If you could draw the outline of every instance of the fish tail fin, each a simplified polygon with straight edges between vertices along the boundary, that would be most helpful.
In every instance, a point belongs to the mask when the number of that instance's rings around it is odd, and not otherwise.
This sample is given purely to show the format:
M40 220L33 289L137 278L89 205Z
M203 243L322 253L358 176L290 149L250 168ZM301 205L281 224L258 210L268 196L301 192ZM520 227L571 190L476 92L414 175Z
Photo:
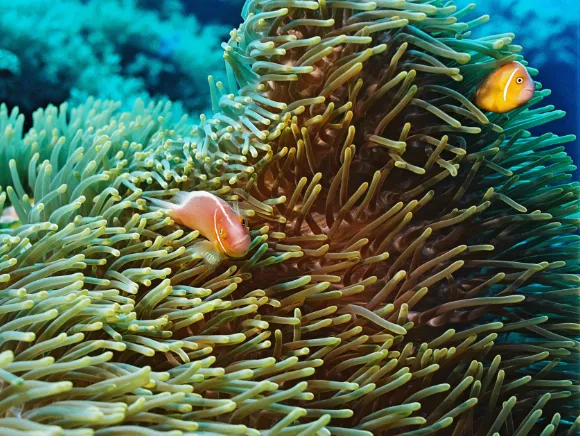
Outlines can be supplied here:
M157 207L170 210L170 211L174 211L176 208L176 204L175 204L171 202L154 198L144 196L143 198L144 198L148 201L153 205Z
M21 416L24 406L21 404L22 405L14 406L8 409L8 413L9 411L15 418L20 419L23 417Z

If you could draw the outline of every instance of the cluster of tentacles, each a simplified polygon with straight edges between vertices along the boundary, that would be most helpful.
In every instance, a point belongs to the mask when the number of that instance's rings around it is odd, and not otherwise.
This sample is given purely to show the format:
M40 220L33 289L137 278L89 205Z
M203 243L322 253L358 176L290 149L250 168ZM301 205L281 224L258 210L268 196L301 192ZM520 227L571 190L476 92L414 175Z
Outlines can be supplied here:
M226 84L210 82L213 114L192 128L185 119L173 122L170 105L137 105L131 113L119 113L114 103L94 101L73 110L52 108L35 113L34 127L22 137L23 118L0 109L0 157L10 160L11 186L0 194L0 206L8 199L20 217L20 226L0 231L0 430L6 436L27 431L67 435L247 434L252 435L479 435L576 434L578 430L578 255L577 216L579 183L569 181L573 166L562 145L575 137L533 136L529 129L564 115L550 106L534 108L548 92L540 89L528 104L506 115L484 114L468 100L477 82L494 68L520 58L511 33L470 40L470 29L487 21L486 16L463 22L473 5L459 11L451 2L415 0L248 0L243 11L245 21L224 46L228 80ZM202 189L239 203L250 224L253 242L247 259L226 261L216 270L207 267L196 248L199 232L176 226L163 209L151 208L142 196L169 198L178 190Z

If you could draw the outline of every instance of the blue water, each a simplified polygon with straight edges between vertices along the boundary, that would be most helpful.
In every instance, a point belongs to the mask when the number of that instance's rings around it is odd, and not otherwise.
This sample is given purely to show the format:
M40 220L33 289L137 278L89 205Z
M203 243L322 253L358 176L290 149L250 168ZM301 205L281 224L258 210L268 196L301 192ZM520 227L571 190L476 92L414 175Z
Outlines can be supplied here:
M36 108L68 101L74 105L84 102L88 96L119 100L129 105L135 98L164 97L180 102L184 110L195 116L207 109L209 98L207 76L212 73L218 81L223 78L223 61L220 43L228 38L229 31L240 24L243 0L58 0L0 0L0 101L11 107L17 106L29 117ZM523 54L530 64L539 70L538 80L553 93L543 101L567 112L567 117L537 128L535 134L550 131L560 135L579 134L580 118L579 102L580 88L580 0L479 0L477 10L465 19L472 19L483 14L491 15L490 22L474 30L474 35L512 32L516 34L515 44L524 46ZM575 162L580 162L580 150L577 142L566 145ZM459 7L469 4L469 0L456 0ZM580 180L580 171L576 170L576 178Z
M551 90L552 94L544 100L543 104L549 104L567 112L567 116L533 130L534 134L552 132L561 135L574 134L580 137L580 0L557 0L553 1L533 0L456 0L455 4L462 7L470 3L477 3L477 8L473 16L486 14L490 15L490 21L479 29L479 34L492 34L508 32L517 34L514 43L524 46L523 54L532 67L539 68L540 74L535 79L541 82L543 87ZM243 3L235 0L195 1L183 0L189 13L193 13L203 22L221 22L232 27L239 25L240 15L235 5ZM577 141L567 145L567 151L576 163L580 162L580 145ZM574 174L576 180L580 180L580 168ZM564 53L556 55L557 50Z
M568 113L566 117L532 130L535 134L551 132L561 135L572 134L580 136L580 4L579 0L558 0L554 1L534 0L474 0L481 14L491 15L489 23L481 27L479 34L491 34L509 32L516 34L514 43L523 46L522 53L531 66L539 69L539 75L534 78L541 82L543 87L551 90L552 94L543 100L542 104L550 104ZM580 162L580 148L578 140L567 145L567 150L575 163ZM472 2L465 0L457 0L455 4L463 6ZM575 179L580 181L580 169L575 171Z

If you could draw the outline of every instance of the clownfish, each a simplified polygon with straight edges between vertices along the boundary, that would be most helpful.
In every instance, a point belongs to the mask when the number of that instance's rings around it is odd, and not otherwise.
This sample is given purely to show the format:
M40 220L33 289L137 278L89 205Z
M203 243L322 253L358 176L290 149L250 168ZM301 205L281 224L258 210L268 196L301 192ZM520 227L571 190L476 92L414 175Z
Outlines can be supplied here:
M0 225L10 228L17 228L20 224L20 219L13 205L9 207L5 208L0 216ZM34 199L29 199L31 207L35 205Z
M497 113L504 113L512 110L528 102L534 96L535 85L533 80L523 65L519 62L513 61L495 70L488 75L476 91L475 100L476 105L485 110Z
M202 191L194 191L192 192L178 192L174 198L175 203L151 198L146 198L155 205L170 210L170 217L177 223L199 231L208 241L211 246L207 248L213 251L212 255L217 255L219 259L212 258L210 263L218 261L222 254L232 258L242 258L248 253L251 242L249 230L244 219L240 217L226 201L210 193Z
M14 207L12 206L11 206L3 210L2 214L0 217L0 224L11 224L18 221L20 219L19 218Z

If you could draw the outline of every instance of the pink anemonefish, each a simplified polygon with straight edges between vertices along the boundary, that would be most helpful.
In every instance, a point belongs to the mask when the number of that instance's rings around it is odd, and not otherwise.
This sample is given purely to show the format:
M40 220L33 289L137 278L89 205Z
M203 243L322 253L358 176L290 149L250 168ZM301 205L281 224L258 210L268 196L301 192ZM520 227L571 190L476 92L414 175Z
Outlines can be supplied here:
M251 242L249 231L244 219L240 217L228 203L220 198L210 193L202 191L194 191L192 192L178 192L174 198L175 203L156 199L148 198L154 205L170 210L170 216L177 223L199 231L201 235L208 239L218 253L234 258L242 258L248 253Z
M3 210L2 214L0 217L0 224L11 224L18 221L20 219L19 218L14 207L12 206L11 206Z
M512 110L528 102L534 96L535 85L533 80L523 65L519 62L513 61L495 70L488 75L476 91L475 100L476 105L482 109L497 113L504 113Z

